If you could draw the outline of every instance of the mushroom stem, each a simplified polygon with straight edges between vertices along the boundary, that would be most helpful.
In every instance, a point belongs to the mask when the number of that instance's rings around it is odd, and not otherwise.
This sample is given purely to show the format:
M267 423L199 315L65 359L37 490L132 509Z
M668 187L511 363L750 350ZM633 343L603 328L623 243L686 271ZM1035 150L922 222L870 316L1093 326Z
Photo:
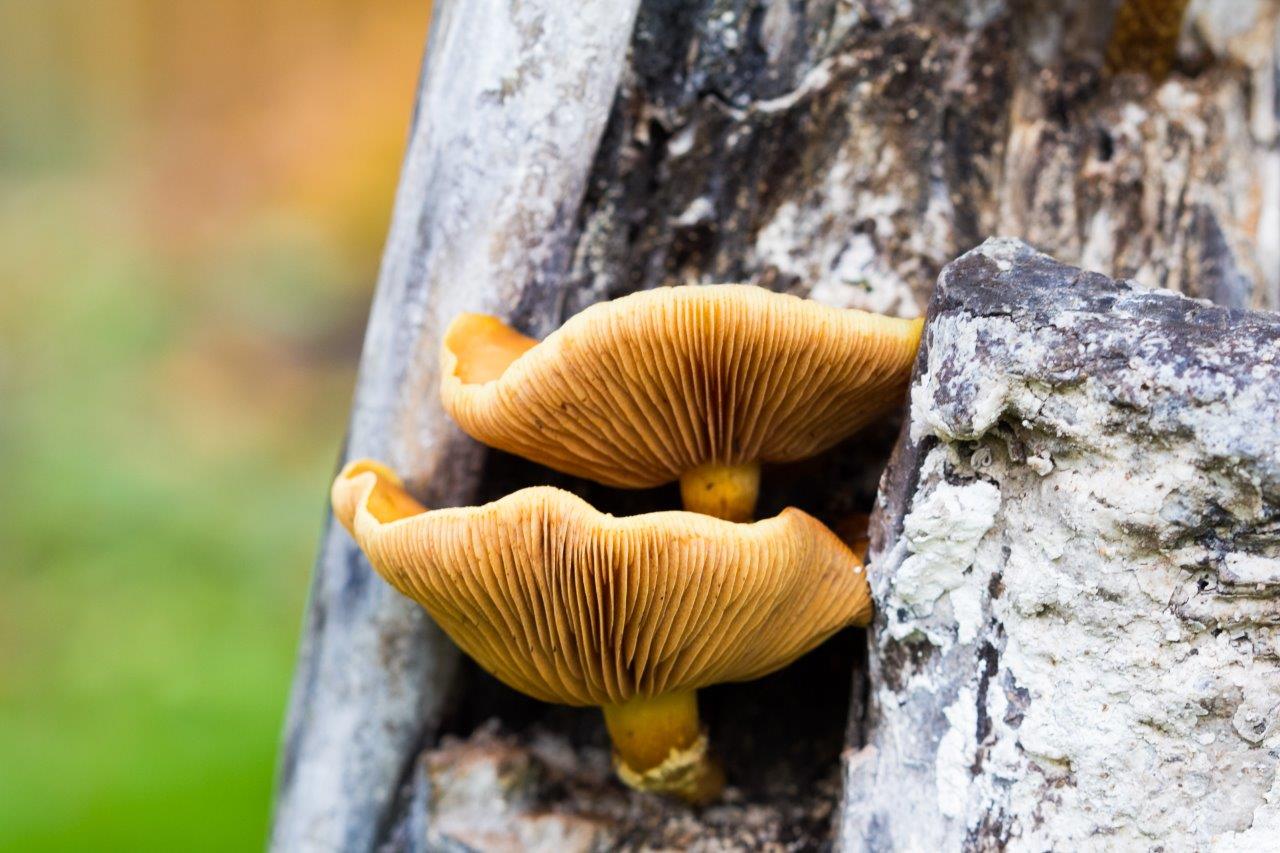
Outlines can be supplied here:
M759 489L760 467L758 463L733 464L706 463L684 473L679 480L684 509L736 522L752 521Z
M706 738L699 721L695 691L680 691L649 697L636 697L621 704L604 706L602 710L614 747L615 768L620 779L629 786L638 790L675 796L692 804L706 803L718 796L724 785L724 777L720 766L709 756Z

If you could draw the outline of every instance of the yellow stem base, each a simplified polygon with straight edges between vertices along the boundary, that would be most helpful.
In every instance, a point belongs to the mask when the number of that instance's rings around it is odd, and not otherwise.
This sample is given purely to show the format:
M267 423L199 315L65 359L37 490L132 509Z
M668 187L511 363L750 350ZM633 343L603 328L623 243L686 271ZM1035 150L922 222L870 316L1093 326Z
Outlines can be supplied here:
M759 489L760 467L757 463L730 465L707 463L685 473L679 478L684 509L736 522L747 522L753 519Z
M607 727L614 745L614 763L618 778L636 790L673 796L695 805L711 801L719 795L724 785L723 771L709 754L707 738L700 728L695 692L689 691L648 698L636 698L620 705L605 706L603 710Z

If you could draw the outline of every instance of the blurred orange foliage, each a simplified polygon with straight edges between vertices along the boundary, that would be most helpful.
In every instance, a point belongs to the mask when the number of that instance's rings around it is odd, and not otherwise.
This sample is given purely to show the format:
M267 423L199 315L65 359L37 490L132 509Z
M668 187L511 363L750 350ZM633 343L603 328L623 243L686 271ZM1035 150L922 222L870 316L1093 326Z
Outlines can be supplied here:
M221 0L219 14L210 20L207 4L158 0L126 0L148 25L146 55L153 85L144 108L156 134L148 140L147 158L154 167L152 187L162 222L182 233L199 233L236 217L247 207L285 208L327 227L330 235L361 255L373 254L381 243L410 112L429 4L420 0L384 0L373 4L356 0Z
M0 0L0 29L9 33L0 63L12 99L49 98L46 108L70 116L75 131L90 136L80 146L139 191L161 246L199 249L258 212L298 215L325 228L331 238L363 258L373 255L381 243L408 122L431 0L221 0L213 4L191 0L39 0Z

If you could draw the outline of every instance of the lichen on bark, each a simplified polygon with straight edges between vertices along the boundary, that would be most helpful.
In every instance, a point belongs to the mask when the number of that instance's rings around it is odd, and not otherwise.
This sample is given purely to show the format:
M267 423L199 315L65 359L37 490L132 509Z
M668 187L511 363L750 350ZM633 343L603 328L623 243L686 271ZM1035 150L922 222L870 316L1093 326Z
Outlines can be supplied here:
M1218 308L1066 267L1013 241L991 241L950 265L939 280L914 387L911 414L876 521L871 572L881 616L871 652L873 688L867 748L848 763L841 840L847 849L1077 848L1193 850L1239 838L1274 819L1280 721L1280 316Z

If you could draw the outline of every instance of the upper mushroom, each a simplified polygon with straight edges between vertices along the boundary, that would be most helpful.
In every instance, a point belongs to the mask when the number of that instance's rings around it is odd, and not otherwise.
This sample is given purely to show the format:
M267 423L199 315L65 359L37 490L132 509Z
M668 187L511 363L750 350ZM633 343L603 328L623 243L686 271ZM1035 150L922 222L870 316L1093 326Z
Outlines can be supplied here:
M333 511L390 585L422 604L449 636L486 670L515 689L550 703L602 706L620 758L619 772L632 786L674 793L696 802L714 795L720 784L698 725L694 690L710 684L756 678L786 665L845 625L866 625L873 610L861 561L825 526L796 508L751 526L675 510L619 519L602 513L570 493L548 487L528 488L486 506L425 511L384 466L363 460L347 466L332 486Z
M569 473L621 488L643 488L680 479L687 508L738 521L752 516L759 463L793 461L820 453L902 401L923 323L823 305L748 285L665 287L588 307L539 344L490 316L464 313L453 321L443 339L442 403L465 431L485 443Z

